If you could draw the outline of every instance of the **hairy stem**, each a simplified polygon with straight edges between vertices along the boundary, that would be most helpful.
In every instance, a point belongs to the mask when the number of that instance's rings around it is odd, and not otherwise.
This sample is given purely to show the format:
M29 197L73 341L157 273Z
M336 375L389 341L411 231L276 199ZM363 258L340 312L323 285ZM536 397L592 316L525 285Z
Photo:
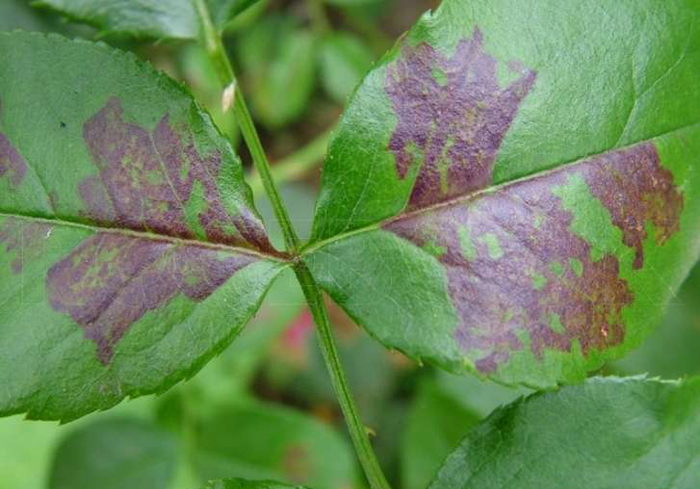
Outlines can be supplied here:
M329 130L324 132L308 143L290 155L280 160L272 167L271 172L275 182L278 184L300 178L317 165L323 158L332 132ZM256 173L253 173L249 179L249 184L253 190L253 194L257 194L263 189L261 177Z
M220 37L212 21L210 12L204 0L193 0L201 20L202 40L206 51L213 64L220 81L225 88L223 93L222 102L225 111L232 106L237 121L265 190L271 202L277 219L283 232L285 243L288 251L293 252L299 247L299 239L291 224L287 211L275 186L270 171L270 166L253 122L252 118L237 82L231 63L225 51Z
M359 459L372 489L389 489L389 485L374 454L366 429L359 417L358 412L344 374L332 333L331 327L321 292L306 265L300 261L295 265L294 270L303 290L316 325L320 343L325 362L331 377L332 384L344 416Z
M299 241L272 178L270 167L251 117L240 90L236 86L236 79L230 62L223 48L222 42L214 26L205 0L192 0L200 16L202 25L202 41L209 56L225 89L222 100L225 109L231 104L263 185L272 203L289 251L296 255L299 245ZM305 295L316 324L322 350L331 378L333 386L337 396L359 459L372 489L390 489L371 446L366 430L360 419L343 371L332 335L331 328L321 292L303 261L296 259L294 269Z

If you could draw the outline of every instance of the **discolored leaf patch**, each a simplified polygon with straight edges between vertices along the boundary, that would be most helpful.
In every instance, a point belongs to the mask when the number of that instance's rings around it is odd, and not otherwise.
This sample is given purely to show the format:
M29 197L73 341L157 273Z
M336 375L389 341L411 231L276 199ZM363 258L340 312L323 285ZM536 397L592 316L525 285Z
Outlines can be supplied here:
M11 187L15 187L19 185L25 176L27 169L26 163L4 134L0 131L0 182L4 179L8 180ZM2 115L2 100L0 100L0 118Z
M135 124L125 121L120 101L113 96L106 105L85 123L83 133L85 141L99 174L82 180L78 189L86 208L84 215L104 226L156 234L163 238L131 235L122 232L100 232L84 241L67 256L48 270L46 284L50 304L53 309L69 315L85 330L85 336L96 343L98 359L105 365L111 360L115 346L133 324L150 311L158 309L179 294L197 302L205 299L240 269L259 259L246 253L229 254L199 241L230 246L247 246L265 251L273 250L259 220L242 212L234 214L227 210L217 184L221 163L220 154L200 155L187 128L174 129L165 114L152 134ZM186 242L163 239L167 237L191 240Z
M410 197L409 208L416 209L447 200L485 186L491 183L496 153L522 102L534 84L536 73L511 62L511 70L520 73L519 78L502 90L497 79L497 61L484 51L482 31L475 27L472 39L459 41L453 55L447 58L427 43L421 43L414 47L406 44L402 47L401 57L387 69L385 88L399 121L387 148L395 154L398 176L405 178L413 166L421 165Z
M221 157L218 153L202 156L196 149L191 130L186 127L176 128L171 126L168 114L164 115L152 134L143 128L124 120L123 110L118 99L114 97L85 124L83 134L94 163L99 171L99 175L88 178L81 183L78 190L87 207L86 215L98 222L119 227L190 239L205 239L210 242L232 245L248 245L266 251L272 250L260 220L243 210L234 213L225 207L222 194L217 183L221 168Z
M394 220L384 227L434 254L445 268L450 296L459 318L455 339L481 372L490 373L507 361L511 352L528 348L539 358L546 348L570 352L577 344L583 354L620 344L626 335L621 311L635 299L626 280L621 278L618 258L611 254L596 257L590 244L572 230L573 214L564 207L557 190L575 178L583 178L593 194L609 209L614 223L622 229L624 243L637 251L634 266L641 265L641 244L646 236L646 224L654 223L658 243L662 243L678 229L682 198L669 172L661 167L654 144L648 143L594 158L568 168L512 184L492 193L478 193L459 202ZM625 185L620 186L619 178L625 178Z
M54 309L70 315L85 331L85 336L96 343L98 359L106 365L112 357L114 347L130 327L146 313L165 304L180 293L192 300L201 301L210 295L237 271L257 259L248 255L225 255L213 249L193 246L184 246L164 241L137 238L108 233L100 233L83 242L78 248L48 271L47 288L50 304Z
M5 252L13 257L10 265L12 272L16 275L22 273L25 262L40 257L43 253L45 249L44 244L52 229L49 225L38 223L28 223L18 219L12 218L8 218L0 223L0 245Z

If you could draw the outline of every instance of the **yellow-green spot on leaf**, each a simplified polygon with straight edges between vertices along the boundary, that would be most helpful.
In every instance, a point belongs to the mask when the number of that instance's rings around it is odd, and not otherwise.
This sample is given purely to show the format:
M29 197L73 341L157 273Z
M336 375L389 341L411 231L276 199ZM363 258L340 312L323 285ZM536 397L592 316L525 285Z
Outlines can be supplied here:
M559 315L552 312L549 316L548 326L555 332L563 335L566 331L564 326L561 322Z
M475 260L477 253L476 248L471 238L468 228L464 226L459 226L457 230L459 238L461 250L464 257L466 259L469 261Z
M583 265L581 261L575 258L570 258L569 261L570 268L577 277L581 277L583 274Z
M564 274L565 270L563 265L559 262L555 261L550 263L549 267L552 273L558 277L560 277Z
M444 71L439 68L435 67L434 67L431 72L433 77L438 84L442 87L444 87L447 83L447 77Z
M481 241L485 243L490 257L494 260L498 260L503 256L503 252L501 248L500 244L496 235L492 233L486 233L481 237Z
M442 246L438 245L434 238L426 242L421 248L429 254L438 258L446 253L446 248Z
M542 289L546 285L547 281L546 277L543 275L537 272L535 272L532 276L533 287L538 291Z

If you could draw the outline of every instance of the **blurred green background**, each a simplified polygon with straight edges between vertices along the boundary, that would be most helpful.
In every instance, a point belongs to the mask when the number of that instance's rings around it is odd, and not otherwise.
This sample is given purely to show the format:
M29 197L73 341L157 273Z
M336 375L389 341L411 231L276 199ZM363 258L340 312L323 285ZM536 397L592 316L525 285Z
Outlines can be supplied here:
M194 489L207 479L221 477L272 478L322 489L348 489L365 487L314 336L312 322L292 273L279 278L255 319L236 342L195 377L161 396L127 401L106 413L95 413L68 425L24 420L19 416L0 420L0 489ZM295 224L302 235L308 233L326 141L349 95L367 70L420 15L438 2L425 0L263 0L229 24L224 41L241 81ZM473 425L499 406L527 393L413 364L398 353L387 351L354 325L335 305L329 305L342 357L352 389L393 488L420 489L426 486L441 461ZM194 43L157 43L121 38L105 38L89 27L75 25L52 13L31 8L26 0L0 0L0 30L57 31L67 36L101 40L120 48L131 50L184 83L209 110L222 131L231 139L250 172L249 155L240 140L233 118L220 110L220 89L206 57ZM700 267L696 267L670 306L660 328L638 351L598 372L605 374L638 374L675 378L700 373ZM278 244L282 240L255 174L248 175L269 228Z

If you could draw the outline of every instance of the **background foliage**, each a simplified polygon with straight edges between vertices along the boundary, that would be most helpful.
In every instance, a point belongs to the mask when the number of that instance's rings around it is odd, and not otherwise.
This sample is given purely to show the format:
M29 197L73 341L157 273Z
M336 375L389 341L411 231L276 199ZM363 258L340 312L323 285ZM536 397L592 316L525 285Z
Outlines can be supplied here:
M190 489L213 477L269 478L317 488L360 488L364 486L315 339L312 322L292 274L288 272L274 285L253 322L230 348L191 380L158 397L142 398L63 426L46 422L27 422L17 416L0 420L0 489L79 489L93 487L117 488ZM350 92L370 66L420 14L438 2L415 0L351 0L303 1L263 0L224 28L226 45L240 74L267 149L288 182L283 192L297 229L308 232L327 132L333 127ZM414 365L398 353L388 352L359 329L337 308L329 304L349 379L366 423L375 429L375 446L392 485L409 489L425 488L443 459L471 429L495 409L527 393ZM700 373L700 267L696 267L671 305L660 327L647 342L625 359L605 366L601 373L624 375L646 373L670 380ZM160 43L138 42L126 37L103 38L105 42L133 52L185 83L210 110L218 126L236 143L240 139L232 119L221 114L217 80L200 48L184 40ZM51 31L95 40L98 30L76 25L46 10L33 9L23 0L0 1L0 30ZM272 238L282 242L259 183L250 175ZM236 144L249 169L246 145Z

